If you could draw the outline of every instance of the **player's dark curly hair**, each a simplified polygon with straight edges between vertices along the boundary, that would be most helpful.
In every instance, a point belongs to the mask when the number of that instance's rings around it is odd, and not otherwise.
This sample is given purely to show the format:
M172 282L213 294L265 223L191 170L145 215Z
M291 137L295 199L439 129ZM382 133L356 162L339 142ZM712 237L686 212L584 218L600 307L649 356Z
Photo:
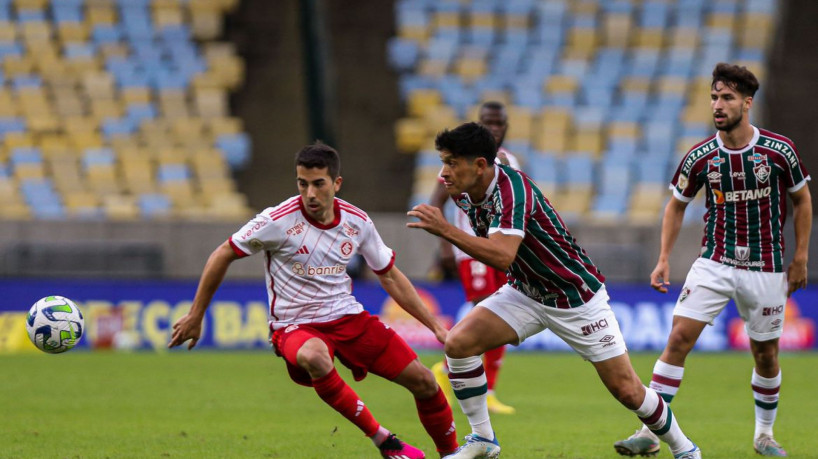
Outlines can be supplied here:
M306 146L295 155L296 166L302 166L308 169L320 169L327 168L329 176L334 180L339 176L340 170L340 158L338 152L333 148L319 141Z
M497 149L495 141L492 134L488 129L477 123L473 122L467 122L451 130L446 129L437 135L435 141L435 148L439 151L445 150L451 153L455 157L464 157L470 159L475 159L481 157L486 159L488 164L494 164Z
M759 87L759 83L755 75L745 67L726 63L718 63L714 69L712 74L713 78L711 85L712 90L719 81L746 97L753 97Z

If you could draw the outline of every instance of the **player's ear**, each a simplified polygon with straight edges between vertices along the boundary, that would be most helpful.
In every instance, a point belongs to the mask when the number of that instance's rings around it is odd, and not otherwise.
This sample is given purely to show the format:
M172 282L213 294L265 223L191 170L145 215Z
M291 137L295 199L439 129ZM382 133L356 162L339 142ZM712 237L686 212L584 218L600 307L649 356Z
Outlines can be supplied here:
M341 176L337 176L334 182L335 190L336 193L340 190L341 186L343 180Z
M752 96L747 96L749 97L745 97L745 102L746 110L749 111L752 107L753 103L753 99L754 100Z

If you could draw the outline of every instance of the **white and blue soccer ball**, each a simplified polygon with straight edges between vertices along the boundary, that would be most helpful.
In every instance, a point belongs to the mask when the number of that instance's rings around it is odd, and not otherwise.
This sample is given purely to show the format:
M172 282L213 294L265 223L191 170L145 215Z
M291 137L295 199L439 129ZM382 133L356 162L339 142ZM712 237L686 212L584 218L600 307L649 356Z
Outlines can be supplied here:
M73 348L80 340L84 332L84 318L78 306L70 299L60 296L48 296L37 301L28 312L26 319L26 326L30 340L39 349L47 353L55 354L65 352Z

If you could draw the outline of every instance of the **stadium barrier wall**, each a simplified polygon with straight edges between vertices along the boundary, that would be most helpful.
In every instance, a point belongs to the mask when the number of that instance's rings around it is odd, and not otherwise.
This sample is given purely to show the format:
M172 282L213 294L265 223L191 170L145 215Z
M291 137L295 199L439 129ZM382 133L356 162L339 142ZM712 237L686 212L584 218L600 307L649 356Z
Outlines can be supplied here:
M86 329L79 347L98 349L114 348L164 350L170 338L172 323L189 309L196 287L195 281L111 280L68 280L0 279L0 351L34 350L23 329L26 310L41 296L62 295L77 301L85 316ZM262 282L228 281L219 289L207 314L199 347L214 349L269 349L266 293ZM663 295L644 285L608 284L611 302L630 351L659 351L663 348L671 326L672 312L681 284L674 285L675 290ZM441 346L430 332L399 308L377 283L363 281L355 283L353 293L369 312L378 315L417 349L440 350ZM809 306L818 303L818 288L810 288L793 295L783 313L774 306L770 313L786 315L781 346L784 350L815 350L815 325L818 320L818 310ZM749 349L746 333L734 306L730 304L711 326L707 326L696 347L704 352ZM417 283L419 293L429 308L449 326L470 309L457 282L431 284ZM568 351L568 346L547 330L511 350Z

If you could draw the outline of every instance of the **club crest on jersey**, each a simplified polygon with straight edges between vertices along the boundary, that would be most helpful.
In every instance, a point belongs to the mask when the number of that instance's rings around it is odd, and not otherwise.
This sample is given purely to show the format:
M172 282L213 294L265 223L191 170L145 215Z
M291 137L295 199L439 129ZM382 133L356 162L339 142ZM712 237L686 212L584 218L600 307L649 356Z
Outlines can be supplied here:
M743 246L736 246L734 252L736 259L740 261L745 261L749 259L750 251L749 247Z
M353 251L354 246L353 245L350 241L345 241L341 243L340 248L341 255L345 258L347 258L351 256Z
M753 168L753 173L754 171L755 176L759 182L766 183L769 178L771 171L771 167L763 164L759 164Z
M254 249L255 250L260 250L264 248L264 243L260 240L256 238L252 238L254 239L250 239L248 243L249 243L250 247Z
M722 174L716 171L713 171L707 174L707 176L709 182L714 183L720 182L722 175Z

